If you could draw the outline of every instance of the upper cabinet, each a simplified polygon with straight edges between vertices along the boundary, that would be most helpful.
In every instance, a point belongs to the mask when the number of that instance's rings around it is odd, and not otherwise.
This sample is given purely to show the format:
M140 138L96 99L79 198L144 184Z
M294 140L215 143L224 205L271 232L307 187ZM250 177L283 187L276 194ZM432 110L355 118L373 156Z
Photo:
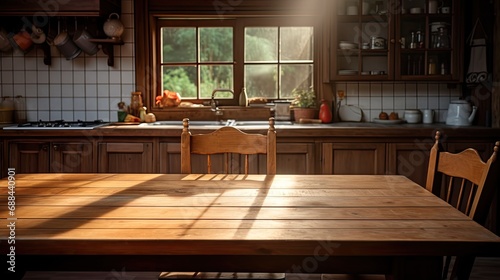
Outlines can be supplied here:
M460 17L460 8L459 1L444 0L340 0L334 2L332 21L331 52L331 79L335 81L366 80L396 80L400 81L423 80L431 80L451 82L461 82L462 76L463 34Z
M62 1L54 0L45 1L33 0L2 0L0 6L0 15L5 16L32 16L36 17L51 16L108 16L111 12L120 13L121 0L87 0L83 1L69 0Z

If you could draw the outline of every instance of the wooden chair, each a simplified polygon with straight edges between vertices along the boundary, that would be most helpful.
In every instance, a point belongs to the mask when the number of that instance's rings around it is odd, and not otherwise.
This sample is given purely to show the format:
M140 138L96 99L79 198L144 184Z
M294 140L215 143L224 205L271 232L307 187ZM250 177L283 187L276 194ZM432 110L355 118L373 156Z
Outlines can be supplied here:
M230 154L238 154L244 156L244 166L245 164L244 175L249 173L249 155L267 154L267 163L266 174L272 175L276 174L276 134L274 126L274 118L269 118L269 127L266 135L256 134L248 134L234 127L222 127L211 133L192 135L189 129L189 119L183 119L183 130L181 136L181 174L187 174L192 173L191 158L191 154L200 154L207 155L207 173L212 173L212 155L221 154L225 154L225 173L230 174Z
M234 127L222 127L211 133L192 135L189 129L189 121L186 117L183 121L183 130L181 136L181 174L191 174L191 154L198 154L207 155L207 167L208 173L212 173L212 161L211 156L217 154L225 154L225 173L229 175L230 157L228 154L239 154L244 156L245 167L244 171L245 175L249 173L249 155L267 154L267 163L266 174L271 175L276 174L276 134L274 126L274 118L269 118L269 127L266 135L256 134L247 134ZM254 273L232 272L161 272L159 279L228 279L236 280L255 279L264 280L268 279L277 280L285 280L285 273Z
M500 141L496 142L491 156L485 163L475 149L469 148L459 153L444 152L440 140L441 135L439 131L435 134L435 143L431 149L430 154L426 187L427 190L441 197L449 203L480 224L485 223L498 181L498 175L499 171L496 159L500 146ZM450 279L454 279L458 275L465 276L468 280L474 260L474 257L457 257L452 268ZM451 257L446 257L443 272L443 279L447 279Z

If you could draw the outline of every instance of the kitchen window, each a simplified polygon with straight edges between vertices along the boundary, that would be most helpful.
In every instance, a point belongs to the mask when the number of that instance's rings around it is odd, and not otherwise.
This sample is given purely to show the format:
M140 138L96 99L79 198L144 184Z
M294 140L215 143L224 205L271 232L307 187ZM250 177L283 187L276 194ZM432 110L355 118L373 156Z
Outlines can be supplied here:
M308 17L300 18L281 17L273 18L216 18L210 19L162 18L157 20L157 37L154 46L157 59L155 72L157 76L157 89L154 96L160 96L164 90L179 92L182 99L198 103L211 98L212 91L217 88L233 89L235 97L228 92L217 92L217 99L223 99L222 105L236 105L239 93L242 87L246 87L248 97L262 97L268 100L292 98L293 88L307 88L314 85L314 31L313 22Z

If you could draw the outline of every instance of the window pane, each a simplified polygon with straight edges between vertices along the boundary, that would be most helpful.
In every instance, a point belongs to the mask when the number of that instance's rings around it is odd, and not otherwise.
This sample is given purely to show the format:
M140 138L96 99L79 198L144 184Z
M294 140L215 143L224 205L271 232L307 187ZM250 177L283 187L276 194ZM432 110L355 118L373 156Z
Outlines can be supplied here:
M229 89L233 89L233 65L200 65L200 98L210 98L213 90L219 88ZM233 96L228 92L221 92L217 94L217 98L232 98Z
M253 27L251 28L245 28L245 62L264 62L277 61L278 57L278 49L277 45L278 39L278 27Z
M293 99L292 91L296 88L310 88L313 84L313 68L312 64L308 64L302 65L281 65L281 93L280 98L289 99Z
M247 90L248 97L256 97L277 98L277 65L245 65L245 86Z
M212 28L200 28L199 32L200 34L200 62L233 62L233 29L230 27L214 27Z
M281 61L295 61L299 60L304 61L313 61L313 27L281 27L281 45Z
M197 70L195 66L162 66L163 79L162 82L163 88L162 86L161 92L166 89L177 92L180 94L183 99L192 98L197 98Z
M162 54L162 62L166 63L181 62L196 62L196 30L197 29L193 28L161 27L162 39L162 45L163 49Z

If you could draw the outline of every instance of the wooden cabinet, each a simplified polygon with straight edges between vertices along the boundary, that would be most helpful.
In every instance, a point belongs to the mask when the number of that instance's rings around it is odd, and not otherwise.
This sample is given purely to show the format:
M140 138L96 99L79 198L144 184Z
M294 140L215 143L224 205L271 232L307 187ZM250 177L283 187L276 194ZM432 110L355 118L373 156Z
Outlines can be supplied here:
M322 143L322 174L385 174L385 143Z
M154 160L153 155L153 142L106 142L102 143L98 143L98 172L111 173L154 173L155 171L153 167Z
M70 173L77 172L93 172L93 154L92 143L88 142L64 142L56 141L52 142L36 141L24 142L13 142L9 143L9 166L15 168L17 173L36 173L59 172L66 172Z
M332 61L331 78L333 80L354 81L367 79L374 80L390 80L393 76L393 69L394 65L392 56L394 44L388 43L393 41L394 26L393 21L394 15L387 11L390 1L386 0L379 1L371 0L342 0L338 1L333 1L334 9L332 27L332 38L331 49L333 53L331 56Z
M315 143L277 143L277 174L314 174L316 169L315 164ZM265 171L265 164L263 167Z
M28 16L32 16L37 19L46 16L106 16L113 12L120 12L121 8L121 0L95 0L77 1L73 0L59 1L54 0L50 1L20 0L2 0L0 4L0 15Z
M335 2L332 20L331 54L331 79L337 81L381 80L400 80L404 81L419 80L429 80L453 82L458 82L462 80L463 30L460 7L460 1L454 0L443 1L440 7L429 9L430 0L341 0Z
M460 81L462 77L462 65L461 60L463 39L462 32L459 1L443 1L441 7L429 7L431 1L427 0L402 0L402 6L395 12L399 15L395 23L396 36L395 61L396 63L395 80L430 80L453 81ZM405 13L401 13L401 8L405 8ZM415 11L415 8L420 9L422 12Z
M314 143L277 143L277 174L315 174L315 149ZM161 142L159 146L159 161L160 173L180 173L180 143L173 143ZM266 157L263 155L249 157L249 172L252 174L266 174ZM230 173L244 173L244 157L237 155L232 155L229 161L229 167ZM192 162L193 173L206 173L206 157L202 155L193 155ZM225 155L212 156L212 173L224 173L224 167Z
M407 177L421 186L425 187L429 160L429 153L433 143L430 138L428 141L424 140L418 140L418 139L410 143L390 143L387 147L387 156L386 160L387 166L387 170L386 174L393 174L402 175Z

